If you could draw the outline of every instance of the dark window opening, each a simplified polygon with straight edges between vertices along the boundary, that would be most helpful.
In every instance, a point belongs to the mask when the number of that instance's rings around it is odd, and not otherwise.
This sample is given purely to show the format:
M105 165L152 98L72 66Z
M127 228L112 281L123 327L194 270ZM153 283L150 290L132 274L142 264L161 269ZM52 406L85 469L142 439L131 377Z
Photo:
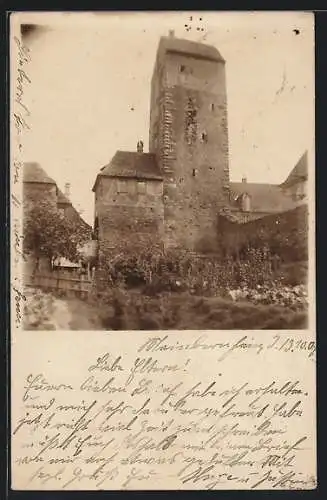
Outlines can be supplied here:
M211 105L211 111L214 111L215 110L215 106L213 102Z
M184 73L188 75L191 74L193 74L193 69L190 67L183 65L181 65L179 69L180 73Z
M98 216L95 217L94 225L94 229L91 236L92 240L97 240L99 236L99 223Z
M208 141L208 134L205 132L204 131L201 135L201 138L202 142L203 142L207 143Z
M196 169L193 169L192 172L193 177L195 177L197 172Z

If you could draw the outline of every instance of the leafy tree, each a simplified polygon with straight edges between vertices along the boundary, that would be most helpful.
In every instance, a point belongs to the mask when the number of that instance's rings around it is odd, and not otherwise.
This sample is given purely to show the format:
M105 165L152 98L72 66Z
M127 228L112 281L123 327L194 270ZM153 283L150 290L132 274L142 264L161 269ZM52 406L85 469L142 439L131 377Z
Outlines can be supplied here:
M51 264L55 258L62 257L68 259L75 263L79 258L79 246L89 239L90 229L84 221L75 219L69 219L56 208L44 200L30 209L27 208L24 212L24 253L31 254L36 258L36 267L37 269L40 258L47 258Z

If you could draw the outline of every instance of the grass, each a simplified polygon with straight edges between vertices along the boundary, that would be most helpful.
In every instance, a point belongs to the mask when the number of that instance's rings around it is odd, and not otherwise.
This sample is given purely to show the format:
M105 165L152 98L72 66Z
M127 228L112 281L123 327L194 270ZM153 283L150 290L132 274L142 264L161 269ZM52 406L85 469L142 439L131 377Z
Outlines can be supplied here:
M228 299L216 297L198 297L185 293L176 293L164 294L153 297L148 297L136 292L130 292L119 298L115 298L116 303L98 306L99 319L104 329L119 330L166 330L175 329L179 330L252 329L303 329L307 327L307 311L292 307L287 307L275 305L257 305L247 301L234 302Z

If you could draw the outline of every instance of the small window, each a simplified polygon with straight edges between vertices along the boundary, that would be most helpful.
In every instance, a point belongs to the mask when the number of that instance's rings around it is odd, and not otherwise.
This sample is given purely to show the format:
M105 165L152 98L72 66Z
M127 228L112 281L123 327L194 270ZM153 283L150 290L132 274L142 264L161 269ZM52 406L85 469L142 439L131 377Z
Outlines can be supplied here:
M197 173L197 171L198 170L194 169L192 171L192 176L195 177Z
M215 104L213 103L212 102L210 107L212 112L213 111L215 110Z
M123 180L118 180L118 182L117 189L118 193L126 193L128 192L128 188L127 181Z
M138 181L137 184L137 190L138 194L146 194L146 182L140 181Z
M193 74L193 69L191 67L183 65L181 65L179 69L180 73L183 73L187 75Z
M202 142L207 143L208 141L208 134L206 132L202 132L201 136L201 140Z

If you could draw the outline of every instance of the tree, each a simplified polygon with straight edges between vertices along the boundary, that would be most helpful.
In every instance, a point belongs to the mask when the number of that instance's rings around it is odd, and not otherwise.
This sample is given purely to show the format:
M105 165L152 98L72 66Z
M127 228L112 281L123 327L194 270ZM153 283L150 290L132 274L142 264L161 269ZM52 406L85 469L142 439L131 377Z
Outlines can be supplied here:
M89 229L86 223L81 220L70 220L57 209L47 202L44 201L39 203L32 208L24 210L24 251L28 254L32 254L36 260L36 267L37 269L40 258L48 258L50 263L56 258L63 257L75 263L79 258L78 247L89 239Z

